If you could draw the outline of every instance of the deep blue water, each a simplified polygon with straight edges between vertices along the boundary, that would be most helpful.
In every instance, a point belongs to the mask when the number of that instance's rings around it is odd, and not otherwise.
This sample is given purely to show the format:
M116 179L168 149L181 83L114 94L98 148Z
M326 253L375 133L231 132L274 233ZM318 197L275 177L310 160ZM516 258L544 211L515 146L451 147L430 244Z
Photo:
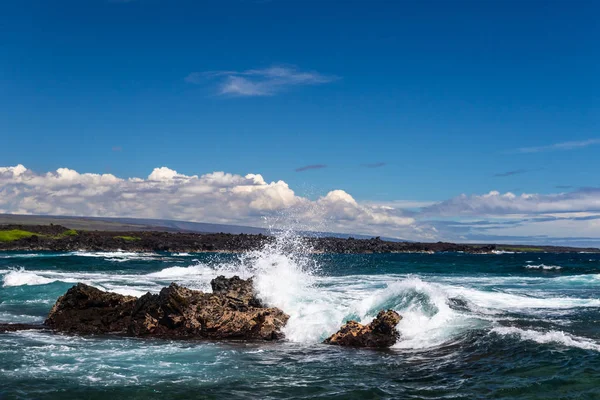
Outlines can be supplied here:
M326 255L292 256L273 249L244 256L228 254L191 254L70 253L56 254L0 253L0 322L42 322L56 299L77 281L108 290L135 295L156 291L173 281L206 291L216 274L254 276L261 297L268 303L281 308L292 316L285 331L288 340L278 343L171 341L108 337L74 337L35 331L0 334L0 399L159 398L340 398L372 399L387 398L434 399L600 399L600 254L505 254L483 255L453 254ZM350 317L368 323L380 309L393 308L404 317L398 327L403 338L390 350L347 349L319 344Z

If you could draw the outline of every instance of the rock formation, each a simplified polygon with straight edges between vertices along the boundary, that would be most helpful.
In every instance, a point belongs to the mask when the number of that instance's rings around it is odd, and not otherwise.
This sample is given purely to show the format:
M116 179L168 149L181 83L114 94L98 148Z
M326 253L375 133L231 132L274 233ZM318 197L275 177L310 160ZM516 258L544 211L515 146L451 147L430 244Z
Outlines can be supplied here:
M383 348L392 346L398 339L400 335L396 328L396 326L402 318L398 313L392 310L380 311L375 319L369 325L363 325L355 321L350 321L343 325L338 332L334 334L323 342L327 344L358 347L372 347Z
M262 305L254 292L252 279L244 280L236 276L230 279L220 276L211 282L213 293L205 293L183 287L173 283L168 287L163 288L159 294L147 294L139 298L104 292L81 283L68 290L66 294L60 297L52 309L45 324L56 331L81 334L96 334L113 333L137 336L151 336L172 338L251 339L275 340L284 337L281 331L290 317L278 308L269 308Z
M90 334L119 333L127 334L132 311L137 299L135 297L106 292L79 282L67 291L64 295L60 297L52 308L46 321L45 325L55 330L67 333Z

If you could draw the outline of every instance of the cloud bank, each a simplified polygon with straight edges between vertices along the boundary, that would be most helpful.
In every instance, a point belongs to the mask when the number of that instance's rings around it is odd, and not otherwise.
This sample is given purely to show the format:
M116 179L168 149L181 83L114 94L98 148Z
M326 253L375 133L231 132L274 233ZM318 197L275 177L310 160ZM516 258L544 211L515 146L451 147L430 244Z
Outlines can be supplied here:
M286 212L313 229L328 228L345 232L381 233L410 233L415 220L394 209L357 203L351 195L342 190L334 190L315 200L299 196L283 181L266 182L260 174L237 175L223 172L214 172L202 175L187 176L167 167L156 168L145 178L133 178L123 179L110 174L81 173L67 168L60 168L55 171L42 174L35 173L22 165L11 167L0 167L0 213L68 215L87 216L156 218L204 222L240 224L264 226L266 217L280 217Z
M0 213L152 218L282 228L289 221L300 221L303 229L391 237L411 240L551 244L600 246L600 188L584 188L552 194L518 194L494 191L484 194L462 195L440 202L399 200L384 202L360 202L343 190L333 190L316 199L300 196L284 181L267 181L259 174L238 175L219 171L200 175L185 175L167 167L154 168L146 178L122 178L109 174L80 173L67 167L44 173L37 173L21 165L9 167L0 167Z

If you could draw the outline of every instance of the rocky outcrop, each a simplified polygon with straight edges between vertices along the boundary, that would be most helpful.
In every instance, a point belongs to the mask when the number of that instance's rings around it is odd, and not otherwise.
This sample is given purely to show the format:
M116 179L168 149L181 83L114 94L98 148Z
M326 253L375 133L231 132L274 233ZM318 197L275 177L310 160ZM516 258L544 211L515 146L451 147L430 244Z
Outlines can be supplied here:
M46 321L45 325L55 330L68 333L89 334L118 333L127 333L131 314L137 299L135 297L106 292L79 282L67 291L64 295L60 297L52 308Z
M334 345L358 347L371 347L382 348L389 347L396 343L400 336L396 326L402 318L398 313L392 310L380 311L375 319L369 325L363 325L355 321L350 321L343 325L338 332L334 334L324 341L324 343Z
M281 309L265 307L256 296L253 287L252 279L244 280L236 276L230 279L220 276L211 282L213 293L205 293L183 287L173 283L168 287L163 288L159 294L147 294L139 298L104 292L81 283L75 286L59 299L50 312L46 325L57 331L82 334L99 333L117 333L135 336L150 336L174 338L245 339L258 339L271 340L283 338L281 330L285 325L289 317Z

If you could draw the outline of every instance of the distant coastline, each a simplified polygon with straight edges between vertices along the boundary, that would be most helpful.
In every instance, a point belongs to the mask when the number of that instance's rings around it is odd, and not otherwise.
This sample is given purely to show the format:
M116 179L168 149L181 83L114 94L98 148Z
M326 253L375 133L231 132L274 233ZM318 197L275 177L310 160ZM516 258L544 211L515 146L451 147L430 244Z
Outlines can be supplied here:
M76 230L59 225L0 225L0 251L46 251L57 252L80 251L114 251L143 252L173 252L190 253L213 252L245 252L259 249L275 239L271 236L263 234L202 233L150 231ZM600 249L554 246L509 245L501 244L463 244L440 242L433 243L421 242L404 242L388 241L377 238L364 239L327 237L313 237L307 236L306 241L315 253L348 254L392 253L422 253L461 252L475 254L494 254L512 252L539 252L570 253L581 252L600 253Z

